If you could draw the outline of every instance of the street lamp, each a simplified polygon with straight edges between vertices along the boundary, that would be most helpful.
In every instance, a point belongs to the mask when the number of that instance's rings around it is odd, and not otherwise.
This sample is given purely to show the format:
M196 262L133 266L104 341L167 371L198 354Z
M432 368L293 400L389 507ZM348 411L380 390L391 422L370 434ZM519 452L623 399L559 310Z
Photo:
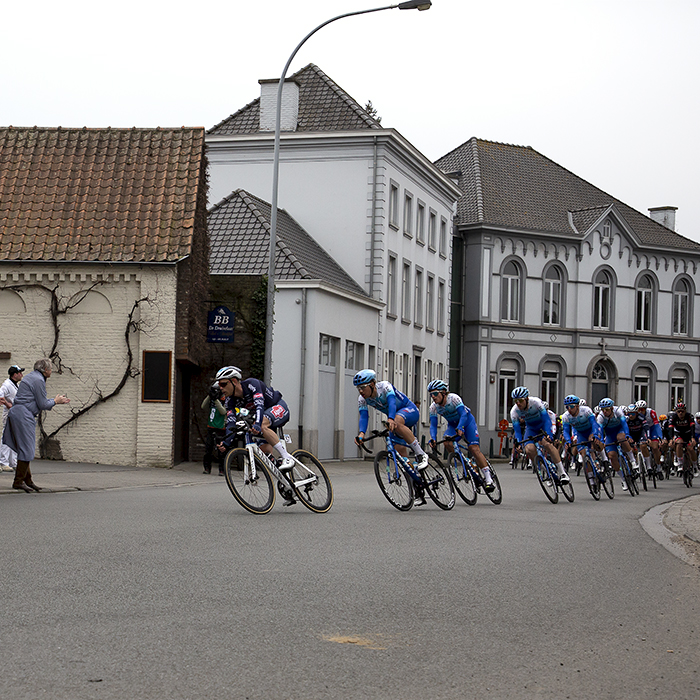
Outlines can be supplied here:
M420 11L427 10L431 7L431 0L411 0L393 5L342 14L325 21L310 32L297 46L289 57L285 65L278 85L276 111L273 165L273 178L271 208L270 235L270 244L268 273L266 327L264 373L264 384L270 385L272 377L272 348L274 313L275 275L275 256L277 225L280 141L281 129L281 107L283 86L289 66L302 45L314 34L322 28L335 21L347 17L393 9L408 10L416 9Z

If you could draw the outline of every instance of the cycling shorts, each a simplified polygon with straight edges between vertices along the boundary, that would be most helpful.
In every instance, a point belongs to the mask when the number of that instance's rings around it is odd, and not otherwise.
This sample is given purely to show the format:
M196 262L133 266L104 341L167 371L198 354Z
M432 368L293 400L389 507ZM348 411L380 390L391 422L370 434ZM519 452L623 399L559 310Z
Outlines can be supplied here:
M404 420L405 425L410 428L417 424L419 419L419 409L413 404L409 406L401 409L396 412L396 416L402 416Z
M626 438L625 432L621 425L610 429L604 428L603 431L604 436L604 440L606 447L606 451L609 452L616 451L618 445L617 444L618 436L621 432Z
M527 423L526 425L525 432L523 436L523 441L527 440L543 432L546 432L544 428L544 421L537 421L539 422ZM552 436L548 433L546 433L548 437Z
M470 445L479 445L480 441L477 424L472 414L470 412L467 420L463 428L465 442ZM444 433L444 438L453 437L457 434L456 426L449 424Z
M270 422L270 427L275 429L284 425L288 422L290 415L288 407L286 403L283 399L280 399L279 403L267 409L263 412L263 416L266 416Z
M575 443L579 444L583 442L588 442L593 434L595 438L593 429L591 428L587 430L580 431L575 428L573 430L573 434L575 438Z
M662 430L660 424L655 424L650 427L648 434L648 440L656 440L660 441L663 439L662 434Z

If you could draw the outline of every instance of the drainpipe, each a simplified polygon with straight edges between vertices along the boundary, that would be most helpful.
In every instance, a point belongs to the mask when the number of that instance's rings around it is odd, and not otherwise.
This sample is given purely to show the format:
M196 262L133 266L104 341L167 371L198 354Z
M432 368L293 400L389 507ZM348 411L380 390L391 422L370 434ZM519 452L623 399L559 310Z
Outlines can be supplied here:
M305 395L304 391L305 383L306 355L306 327L307 305L307 290L302 288L301 311L301 356L300 377L299 400L299 414L298 437L299 449L303 449L303 419L304 413Z
M370 248L369 297L374 297L374 278L375 262L374 257L375 253L376 237L375 233L376 219L377 185L378 155L378 145L377 136L373 137L373 171L372 184L373 188L372 197L371 217Z
M463 310L462 308L463 286L464 241L458 229L458 220L455 215L453 226L451 278L450 332L449 381L449 386L456 387L464 394L465 390L461 383L462 377Z

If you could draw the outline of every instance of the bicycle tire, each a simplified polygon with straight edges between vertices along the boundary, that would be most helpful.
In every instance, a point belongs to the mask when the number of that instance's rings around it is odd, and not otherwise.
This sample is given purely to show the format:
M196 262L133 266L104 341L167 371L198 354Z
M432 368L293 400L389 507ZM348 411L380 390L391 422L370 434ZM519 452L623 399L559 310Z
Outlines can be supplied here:
M490 491L485 491L487 497L493 504L498 505L502 503L502 492L500 483L496 471L489 461L487 459L487 464L490 470L493 484L494 484L494 489Z
M643 454L639 449L637 456L637 467L638 467L643 488L644 491L648 491L647 481L646 474L646 467Z
M631 470L631 465L623 450L618 450L618 458L622 475L628 488L629 493L633 497L637 494L636 487Z
M465 503L471 506L475 505L477 501L477 494L472 477L462 458L454 452L448 456L448 471L452 480L454 488Z
M556 484L551 477L550 471L545 462L544 458L538 455L534 467L538 480L543 491L550 502L554 504L558 503L558 490Z
M568 484L563 483L559 479L558 486L559 490L561 491L565 498L569 502L574 502L575 496L573 486L573 484L570 480Z
M650 463L651 467L648 473L648 478L647 480L652 482L653 488L656 489L657 487L657 478L656 474L657 470L657 465L654 457L652 452L650 456Z
M331 482L321 462L311 453L305 450L298 449L291 455L302 464L304 468L296 464L293 469L289 472L288 477L297 496L304 506L316 513L326 513L333 504L334 496ZM309 472L313 473L316 477L315 481L297 485L298 481L306 481L310 476Z
M614 497L614 473L609 463L608 466L602 465L602 472L603 476L602 483L603 488L608 498L612 500Z
M684 485L688 488L692 487L693 474L692 465L687 451L684 451L683 472L683 481Z
M444 466L435 458L429 457L429 463L427 467L420 472L424 485L424 489L436 505L443 510L449 510L453 508L455 504L455 495L454 490L450 476Z
M594 499L594 500L599 501L601 497L600 490L601 492L601 482L598 475L598 472L591 457L588 453L586 457L591 469L590 474L593 477L591 481L588 474L585 477L588 485L589 491Z
M374 465L375 476L380 489L390 504L400 511L407 511L411 509L414 503L414 491L411 477L405 472L403 468L388 451L381 451L375 456Z
M247 448L238 448L228 452L225 459L224 468L226 483L233 496L242 507L253 514L260 515L268 513L274 505L275 499L275 490L269 473L261 459L254 454L256 477L252 482L248 477L250 468L250 458Z

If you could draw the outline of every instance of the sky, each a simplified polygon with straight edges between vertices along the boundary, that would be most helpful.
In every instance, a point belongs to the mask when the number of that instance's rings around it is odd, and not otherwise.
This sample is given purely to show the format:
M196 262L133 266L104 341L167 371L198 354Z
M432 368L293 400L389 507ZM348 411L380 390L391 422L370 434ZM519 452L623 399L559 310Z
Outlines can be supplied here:
M290 73L314 62L363 106L371 99L385 127L395 128L432 161L473 137L530 147L645 214L650 207L677 206L676 231L700 242L700 80L700 0L434 0L429 12L390 10L341 19L321 29L305 43L290 66ZM2 7L5 29L0 47L0 126L127 127L213 126L259 96L258 79L278 78L293 48L315 27L338 14L383 6L375 0L198 0L123 0L119 3L38 0Z

